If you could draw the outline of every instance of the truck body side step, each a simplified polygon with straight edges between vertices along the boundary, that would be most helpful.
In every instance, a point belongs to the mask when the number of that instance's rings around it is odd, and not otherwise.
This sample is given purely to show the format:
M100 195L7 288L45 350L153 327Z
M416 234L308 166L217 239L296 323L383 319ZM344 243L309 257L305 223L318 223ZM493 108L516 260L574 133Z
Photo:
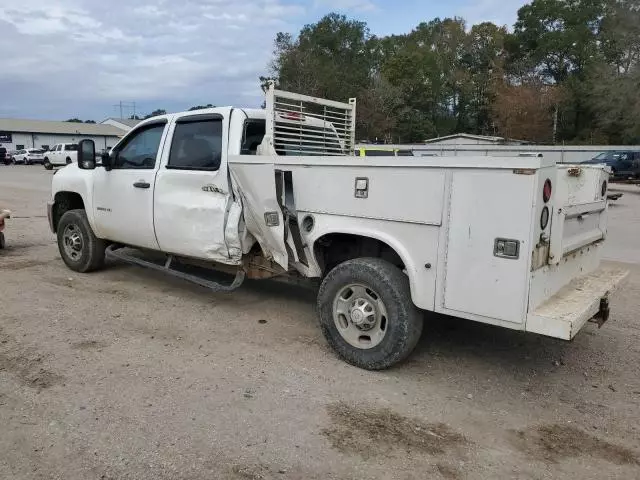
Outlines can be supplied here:
M106 248L106 254L108 258L116 259L127 263L162 272L206 288L214 292L232 292L241 286L245 278L245 271L241 267L237 271L234 280L230 285L225 285L194 275L171 268L171 264L174 256L168 255L164 265L157 264L120 251L125 246L117 244L113 244Z

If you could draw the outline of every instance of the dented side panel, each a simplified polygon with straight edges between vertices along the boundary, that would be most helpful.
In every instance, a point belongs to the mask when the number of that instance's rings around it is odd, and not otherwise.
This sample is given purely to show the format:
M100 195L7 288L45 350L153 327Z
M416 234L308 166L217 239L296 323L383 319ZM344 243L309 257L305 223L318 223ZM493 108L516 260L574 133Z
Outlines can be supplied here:
M273 164L246 164L234 163L230 165L232 181L242 200L244 220L247 229L260 245L266 258L271 259L287 271L289 262L285 240L285 229L283 216L276 190L275 169ZM265 214L277 215L278 225L267 226L265 222Z
M240 206L236 205L226 190L213 191L207 186L216 185L216 175L209 172L165 170L159 172L156 181L154 206L155 231L161 251L229 264L240 264L242 255L238 235L239 214ZM230 219L228 227L224 222Z

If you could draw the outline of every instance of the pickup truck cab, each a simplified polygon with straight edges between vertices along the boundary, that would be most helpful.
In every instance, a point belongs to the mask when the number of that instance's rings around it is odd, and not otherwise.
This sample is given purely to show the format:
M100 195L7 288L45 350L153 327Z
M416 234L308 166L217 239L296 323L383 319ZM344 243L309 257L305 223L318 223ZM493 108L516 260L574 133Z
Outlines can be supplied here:
M355 100L343 103L279 91L270 86L265 109L217 108L158 116L139 123L98 163L93 141L81 140L77 162L54 174L48 216L64 263L75 271L86 272L103 267L105 255L148 268L159 270L223 293L237 288L245 277L317 281L320 327L329 344L345 361L366 369L384 369L407 357L419 341L425 312L451 315L475 321L570 340L591 318L603 323L608 317L608 298L627 272L599 267L600 254L606 234L608 172L598 166L562 166L537 155L510 157L394 157L355 157ZM185 268L185 264L231 272L235 279L229 284L214 283Z
M609 151L600 153L592 159L581 163L585 165L589 164L594 165L602 164L608 166L611 170L611 174L614 179L631 179L636 180L640 179L640 150L619 150L617 151Z
M77 156L78 144L74 143L63 143L52 146L49 150L44 153L44 157L43 164L46 169L50 170L55 166L62 166L77 162Z

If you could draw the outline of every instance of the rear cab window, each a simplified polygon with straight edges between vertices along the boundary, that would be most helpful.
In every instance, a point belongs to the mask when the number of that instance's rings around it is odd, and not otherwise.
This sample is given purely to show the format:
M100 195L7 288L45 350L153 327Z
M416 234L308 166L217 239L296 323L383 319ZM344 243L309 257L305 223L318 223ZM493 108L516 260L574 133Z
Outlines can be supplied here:
M256 155L258 147L262 142L266 132L266 121L264 120L249 119L245 121L244 128L244 132L241 150L241 155Z

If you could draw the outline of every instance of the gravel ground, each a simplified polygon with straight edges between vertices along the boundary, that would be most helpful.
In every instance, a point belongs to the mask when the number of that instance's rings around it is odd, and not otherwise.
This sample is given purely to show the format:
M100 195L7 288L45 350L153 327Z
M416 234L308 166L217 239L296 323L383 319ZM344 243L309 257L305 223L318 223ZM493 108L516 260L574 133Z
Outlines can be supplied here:
M249 282L233 295L218 295L160 274L114 263L96 274L78 275L64 267L44 216L51 174L40 167L0 167L0 206L14 210L6 232L8 248L0 254L0 479L402 479L573 478L577 479L640 478L640 321L636 312L640 290L640 187L623 187L626 195L612 206L607 258L625 263L631 274L626 286L612 298L612 319L600 330L591 323L570 343L449 318L429 319L417 351L406 364L384 372L366 372L346 365L329 351L316 325L313 292L270 282Z

